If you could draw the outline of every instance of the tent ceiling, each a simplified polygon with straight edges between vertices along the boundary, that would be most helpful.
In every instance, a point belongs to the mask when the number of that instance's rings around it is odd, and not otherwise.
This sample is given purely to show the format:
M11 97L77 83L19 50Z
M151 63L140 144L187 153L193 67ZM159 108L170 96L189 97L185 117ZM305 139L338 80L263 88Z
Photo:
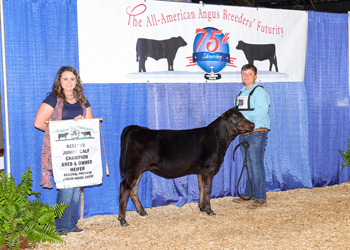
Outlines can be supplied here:
M304 10L309 11L309 10L314 11L320 12L341 13L347 13L350 9L350 0L203 0L202 2L205 4L231 5L238 6L263 7L277 9ZM195 3L199 3L199 0L192 0L191 2Z

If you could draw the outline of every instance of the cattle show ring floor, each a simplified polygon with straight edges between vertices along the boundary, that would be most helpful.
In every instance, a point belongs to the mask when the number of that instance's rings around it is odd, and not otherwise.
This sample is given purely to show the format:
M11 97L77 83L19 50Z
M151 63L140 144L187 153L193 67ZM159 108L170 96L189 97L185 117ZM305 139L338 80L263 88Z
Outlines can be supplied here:
M232 202L233 197L211 199L211 206L216 215L210 216L200 212L197 203L186 204L180 208L174 205L163 206L146 209L148 216L141 217L134 211L127 211L126 218L130 226L125 228L121 227L116 215L106 215L80 219L77 225L85 230L82 234L68 234L64 244L39 244L34 248L39 250L88 249L108 250L113 249L350 249L350 181L343 184L311 189L299 189L267 193L268 207L252 210L243 205Z

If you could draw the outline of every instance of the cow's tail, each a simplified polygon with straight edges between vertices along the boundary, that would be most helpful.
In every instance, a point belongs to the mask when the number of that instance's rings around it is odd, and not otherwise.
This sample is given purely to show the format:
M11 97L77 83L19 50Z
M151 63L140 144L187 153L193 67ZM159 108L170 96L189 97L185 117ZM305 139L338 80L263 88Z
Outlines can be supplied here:
M140 127L136 125L132 125L124 128L121 135L120 146L120 162L119 160L120 174L122 179L124 178L126 171L125 163L126 161L126 153L127 147L129 143L129 137L130 132L139 128Z

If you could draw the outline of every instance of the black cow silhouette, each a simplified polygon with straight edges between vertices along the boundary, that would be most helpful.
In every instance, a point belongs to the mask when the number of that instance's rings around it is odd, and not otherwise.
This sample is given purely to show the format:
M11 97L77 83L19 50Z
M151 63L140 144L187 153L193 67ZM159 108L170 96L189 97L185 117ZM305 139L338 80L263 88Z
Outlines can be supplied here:
M82 134L84 137L89 136L91 137L91 132L89 131L85 132L82 132Z
M58 139L61 140L61 138L67 139L68 132L63 134L58 134Z
M247 59L249 64L253 64L254 60L262 61L265 60L269 60L270 62L269 71L271 71L272 67L273 64L275 67L276 72L278 72L277 60L276 53L275 44L249 44L242 41L239 41L237 46L236 49L239 50L243 50L244 53L246 58Z
M180 36L176 37L173 37L169 39L165 40L155 40L142 38L138 38L136 46L136 56L139 63L139 72L146 72L145 66L145 62L149 56L157 61L160 59L166 58L168 62L168 71L174 71L173 64L177 51L179 48L187 45L186 41Z

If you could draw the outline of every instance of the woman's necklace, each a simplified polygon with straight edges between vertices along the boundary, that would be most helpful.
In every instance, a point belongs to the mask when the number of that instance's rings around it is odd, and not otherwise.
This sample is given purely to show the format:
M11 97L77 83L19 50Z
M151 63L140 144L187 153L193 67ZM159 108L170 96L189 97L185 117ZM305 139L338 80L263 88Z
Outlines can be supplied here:
M71 100L75 99L74 95L70 95L66 95L67 100ZM69 96L73 97L71 98L69 98Z

